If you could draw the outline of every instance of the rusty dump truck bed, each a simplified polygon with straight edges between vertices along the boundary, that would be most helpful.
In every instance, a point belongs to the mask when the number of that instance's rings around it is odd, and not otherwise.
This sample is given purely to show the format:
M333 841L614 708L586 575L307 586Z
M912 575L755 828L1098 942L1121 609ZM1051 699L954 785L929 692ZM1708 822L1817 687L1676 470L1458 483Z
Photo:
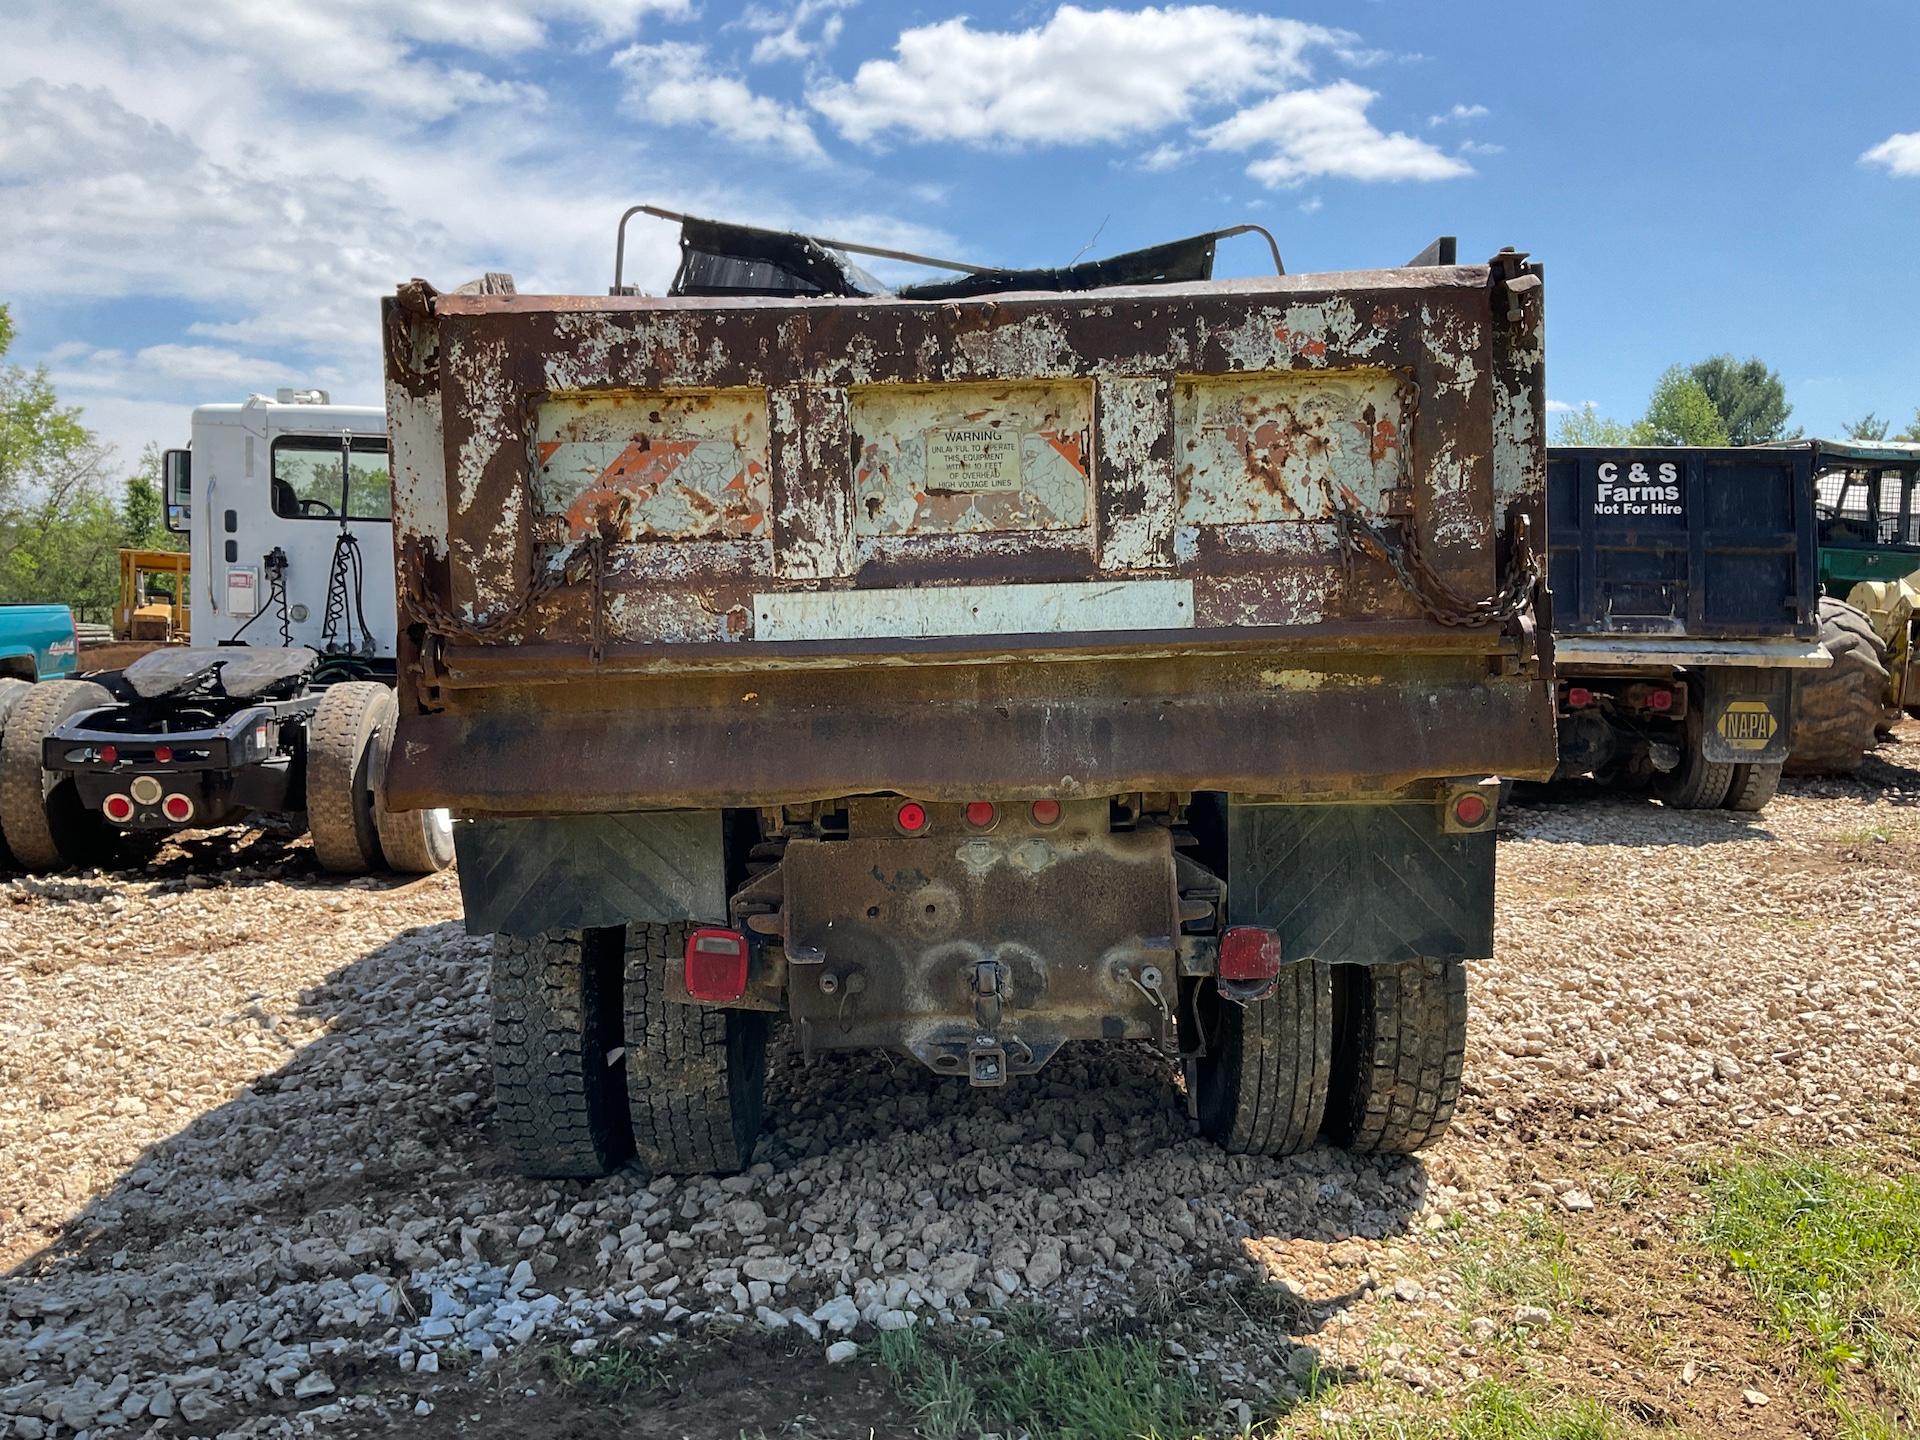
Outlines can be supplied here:
M401 716L387 776L389 804L484 816L775 806L885 791L937 800L1209 791L1292 799L1388 797L1438 777L1550 774L1555 740L1535 570L1544 486L1541 286L1524 257L1505 251L1488 265L1450 265L955 300L581 297L438 293L416 281L387 302L384 320L403 632Z

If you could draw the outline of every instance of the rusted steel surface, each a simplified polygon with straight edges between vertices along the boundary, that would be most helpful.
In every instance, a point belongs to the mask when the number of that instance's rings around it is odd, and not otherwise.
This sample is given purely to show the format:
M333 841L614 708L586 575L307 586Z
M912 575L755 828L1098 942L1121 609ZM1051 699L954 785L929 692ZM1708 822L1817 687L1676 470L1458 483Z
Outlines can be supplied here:
M1020 792L1099 793L1220 783L1272 793L1334 792L1474 771L1550 772L1553 730L1528 613L1449 634L1433 596L1493 596L1525 557L1524 524L1538 528L1544 473L1539 283L1516 256L1495 263L953 301L676 299L442 295L406 286L385 314L399 566L412 620L401 657L411 684L389 780L397 800L500 812L773 801L892 788L951 795L989 775ZM1396 569L1354 543L1356 516L1400 536L1418 564ZM1246 680L1264 670L1296 676L1279 687ZM1364 687L1326 677L1371 673Z

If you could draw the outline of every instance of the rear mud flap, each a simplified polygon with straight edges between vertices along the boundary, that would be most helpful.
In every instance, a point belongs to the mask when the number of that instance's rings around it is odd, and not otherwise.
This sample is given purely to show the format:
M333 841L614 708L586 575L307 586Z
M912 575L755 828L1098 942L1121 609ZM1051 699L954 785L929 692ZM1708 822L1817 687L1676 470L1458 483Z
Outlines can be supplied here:
M468 932L533 936L550 930L592 928L638 922L697 921L724 925L727 905L722 812L678 811L473 820L454 826L458 868Z
M1770 764L1785 762L1792 745L1792 699L1795 670L1788 668L1733 668L1705 668L1700 681L1703 692L1702 750L1707 761L1719 763Z
M1433 802L1380 805L1266 805L1232 801L1229 808L1229 924L1277 929L1286 959L1371 964L1419 958L1486 958L1492 953L1495 838L1491 827L1474 834L1444 834L1442 808Z

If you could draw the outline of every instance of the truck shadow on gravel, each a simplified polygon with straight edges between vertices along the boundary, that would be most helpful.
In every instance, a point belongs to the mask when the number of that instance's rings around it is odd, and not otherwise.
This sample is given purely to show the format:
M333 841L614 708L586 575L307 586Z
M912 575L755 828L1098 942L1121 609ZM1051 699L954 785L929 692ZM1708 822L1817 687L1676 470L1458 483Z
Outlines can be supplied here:
M1541 783L1516 782L1514 793L1500 812L1500 838L1588 846L1642 845L1695 847L1775 841L1765 813L1748 814L1719 809L1690 810L1667 807L1649 794L1626 792L1590 779L1580 778Z
M838 1056L806 1066L781 1049L770 1068L767 1124L749 1175L657 1181L634 1169L593 1183L534 1183L511 1174L492 1134L485 946L452 922L409 929L306 990L292 1015L259 1006L199 1018L217 1049L224 1030L286 1030L287 1060L156 1144L0 1282L0 1414L42 1415L79 1429L150 1410L159 1389L200 1434L222 1418L332 1406L411 1406L448 1388L521 1402L489 1378L528 1348L483 1317L451 1339L420 1335L436 1288L458 1297L459 1325L497 1305L511 1269L529 1263L513 1298L555 1297L538 1345L622 1326L668 1330L649 1294L687 1308L678 1326L724 1324L738 1268L749 1255L777 1260L771 1307L804 1316L841 1293L991 1321L1000 1304L1039 1304L1072 1326L1179 1336L1189 1355L1211 1350L1282 1377L1304 1343L1369 1292L1376 1242L1404 1233L1427 1197L1427 1169L1417 1160L1356 1157L1322 1146L1286 1160L1227 1155L1192 1134L1167 1061L1141 1047L1070 1047L1036 1078L1000 1091L975 1090L887 1056ZM729 1360L777 1379L795 1354L820 1367L819 1346L792 1327ZM713 1434L766 1424L766 1406L708 1418ZM974 1277L936 1306L931 1272ZM441 1355L439 1374L401 1369L401 1353Z

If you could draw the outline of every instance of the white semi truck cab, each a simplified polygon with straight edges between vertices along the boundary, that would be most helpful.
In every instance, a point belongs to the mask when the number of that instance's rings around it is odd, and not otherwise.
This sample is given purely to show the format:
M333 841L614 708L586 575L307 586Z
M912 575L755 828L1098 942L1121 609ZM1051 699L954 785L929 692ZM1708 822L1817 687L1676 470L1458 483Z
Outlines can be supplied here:
M164 454L168 528L190 537L194 646L157 649L117 672L37 686L11 707L0 735L0 856L31 870L120 861L166 832L275 817L309 830L320 866L340 873L439 871L452 859L451 828L445 810L389 811L377 796L394 728L395 624L390 465L384 415L378 407L334 405L323 391L286 391L193 411L190 446Z

